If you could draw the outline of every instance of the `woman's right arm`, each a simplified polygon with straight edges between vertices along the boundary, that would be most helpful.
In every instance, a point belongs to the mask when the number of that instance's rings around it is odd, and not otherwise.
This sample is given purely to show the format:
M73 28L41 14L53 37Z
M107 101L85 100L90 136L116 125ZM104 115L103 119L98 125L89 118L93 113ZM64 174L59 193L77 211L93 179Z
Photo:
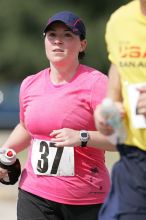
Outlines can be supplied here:
M23 150L29 146L31 140L31 136L30 135L24 126L24 125L21 121L14 129L4 144L3 143L2 149L12 149L17 153L21 152ZM1 168L0 166L0 179L2 179L8 175L8 173L7 169Z
M23 123L24 122L20 122L14 129L6 141L2 146L3 149L11 148L12 149L17 153L21 152L23 150L29 146L31 140L31 136L30 135L26 129Z

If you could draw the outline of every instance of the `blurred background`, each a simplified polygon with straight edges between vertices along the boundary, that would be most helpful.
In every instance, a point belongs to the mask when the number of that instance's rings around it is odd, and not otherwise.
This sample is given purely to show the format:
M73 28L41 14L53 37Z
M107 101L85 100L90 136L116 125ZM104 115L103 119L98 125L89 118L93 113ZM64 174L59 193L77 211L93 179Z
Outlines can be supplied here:
M108 70L109 64L107 56L105 41L104 37L105 31L105 26L108 19L112 12L120 6L130 1L127 0L111 0L113 1L106 0L98 1L80 0L76 1L72 0L27 0L23 1L17 0L0 0L0 27L1 31L0 38L0 111L0 144L2 144L19 120L19 89L21 81L27 76L38 72L42 69L46 68L49 64L45 56L43 37L42 33L49 17L53 14L59 11L64 10L72 11L80 16L84 21L87 28L87 35L88 45L85 58L82 62L88 65L96 68L106 74ZM0 207L1 219L11 220L16 219L15 210L17 195L17 186L7 187L0 185ZM117 159L117 153L109 153L107 156L107 164L109 169L111 169L112 165ZM6 200L7 210L13 209L12 214L5 212L4 206ZM23 164L26 153L24 152L19 156ZM8 207L10 202L12 208Z
M87 28L87 35L88 45L85 59L81 62L94 67L106 74L109 66L107 57L106 48L104 37L105 29L105 24L111 13L121 5L127 3L129 0L111 0L113 1L105 0L100 1L78 0L77 2L73 0L30 0L21 1L17 0L0 0L0 27L1 31L0 38L0 70L0 128L13 128L18 121L18 114L19 110L18 99L19 87L22 80L28 75L36 73L45 68L49 65L48 61L45 56L43 37L43 30L49 17L53 14L59 11L64 10L72 11L80 16L84 21Z

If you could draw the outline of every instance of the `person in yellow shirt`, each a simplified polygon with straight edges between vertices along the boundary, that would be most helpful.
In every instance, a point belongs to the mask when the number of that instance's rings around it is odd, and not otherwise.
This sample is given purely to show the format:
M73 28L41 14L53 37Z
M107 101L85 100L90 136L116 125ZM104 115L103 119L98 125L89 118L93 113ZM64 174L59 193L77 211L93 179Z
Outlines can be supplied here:
M113 100L118 108L125 127L126 137L124 143L117 143L117 148L120 154L120 160L113 166L111 181L112 181L110 193L103 206L99 215L99 220L146 220L146 0L134 0L125 5L122 6L113 13L107 23L105 36L106 40L109 57L111 64L109 71L109 85L107 97ZM111 135L114 131L113 127L109 125L101 113L101 104L97 109L95 115L95 120L97 128L105 135Z

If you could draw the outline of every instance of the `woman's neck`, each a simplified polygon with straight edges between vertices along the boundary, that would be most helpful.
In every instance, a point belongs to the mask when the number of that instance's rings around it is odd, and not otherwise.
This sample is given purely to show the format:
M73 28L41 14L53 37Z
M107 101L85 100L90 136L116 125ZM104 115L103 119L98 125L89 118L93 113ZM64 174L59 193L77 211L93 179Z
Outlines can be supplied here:
M77 69L79 65L79 62L69 65L63 66L59 65L59 66L51 64L50 65L50 77L51 81L55 84L63 84L70 81L72 78L76 73Z

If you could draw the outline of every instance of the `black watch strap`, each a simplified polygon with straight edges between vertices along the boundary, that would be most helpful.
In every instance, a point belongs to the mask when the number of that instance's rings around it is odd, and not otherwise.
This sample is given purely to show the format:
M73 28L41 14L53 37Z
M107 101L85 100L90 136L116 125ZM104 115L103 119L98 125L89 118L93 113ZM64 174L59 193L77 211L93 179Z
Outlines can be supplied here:
M81 147L86 147L87 145L87 141L85 142L81 142Z

